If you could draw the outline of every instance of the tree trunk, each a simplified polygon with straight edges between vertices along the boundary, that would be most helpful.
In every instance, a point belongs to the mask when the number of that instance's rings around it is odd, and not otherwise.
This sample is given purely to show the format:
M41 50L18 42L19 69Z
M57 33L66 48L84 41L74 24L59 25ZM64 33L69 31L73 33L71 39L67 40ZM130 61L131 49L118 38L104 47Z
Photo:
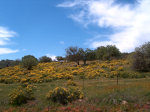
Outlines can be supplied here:
M118 74L117 76L117 86L118 84Z
M77 61L77 65L79 65L79 61Z
M84 61L84 65L86 65L86 60L82 60Z

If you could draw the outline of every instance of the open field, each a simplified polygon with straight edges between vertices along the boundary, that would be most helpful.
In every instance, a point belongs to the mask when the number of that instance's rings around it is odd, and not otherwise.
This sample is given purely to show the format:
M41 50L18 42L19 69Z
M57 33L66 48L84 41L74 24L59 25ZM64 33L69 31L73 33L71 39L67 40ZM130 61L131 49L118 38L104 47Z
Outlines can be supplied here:
M140 112L144 110L146 111L144 112L149 112L150 107L149 103L150 99L150 79L121 79L119 80L119 84L117 87L115 79L86 79L84 82L84 90L83 87L83 81L81 80L75 80L78 86L82 88L84 92L86 97L83 100L74 102L65 106L58 104L51 103L46 101L46 93L50 90L56 87L62 86L65 87L67 82L66 80L56 81L49 83L33 84L37 87L34 92L35 96L35 100L34 100L23 105L18 107L14 107L8 104L8 95L12 89L13 89L19 85L17 84L0 84L0 89L1 87L0 94L0 111L2 111L6 110L6 112L18 112L23 111L28 112L35 111L39 112L41 111L45 112L49 110L50 112L53 111L60 111L59 109L63 108L65 110L64 111L68 112L67 108L71 108L76 110L75 112L79 110L82 112L82 111L86 110L90 112L92 110L96 112L106 111L111 112L117 112L115 111L122 112L126 111L133 112Z

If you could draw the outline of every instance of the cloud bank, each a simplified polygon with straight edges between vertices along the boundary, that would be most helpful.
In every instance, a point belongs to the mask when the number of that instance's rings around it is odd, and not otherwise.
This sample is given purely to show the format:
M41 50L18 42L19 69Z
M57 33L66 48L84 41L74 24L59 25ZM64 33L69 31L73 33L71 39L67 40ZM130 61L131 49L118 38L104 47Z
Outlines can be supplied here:
M15 32L10 30L5 27L0 26L0 46L4 46L9 44L10 42L10 40L11 38L16 36L18 34ZM14 53L18 52L18 50L14 50L9 48L0 48L0 55Z
M18 50L14 50L7 48L0 48L0 55L5 54L15 53L19 51Z
M46 54L46 56L51 58L53 61L57 60L56 57L56 55L50 54Z
M97 40L90 41L89 45L91 48L95 48L99 46L104 46L110 44L116 45L122 52L129 52L133 51L136 47L148 41L150 41L150 0L138 0L136 4L120 4L115 2L117 1L113 0L75 0L73 1L65 2L61 4L57 5L59 6L57 7L70 8L74 9L74 11L70 16L72 19L84 25L94 24L101 28L111 28L115 31L114 32L110 34L101 41L101 39Z

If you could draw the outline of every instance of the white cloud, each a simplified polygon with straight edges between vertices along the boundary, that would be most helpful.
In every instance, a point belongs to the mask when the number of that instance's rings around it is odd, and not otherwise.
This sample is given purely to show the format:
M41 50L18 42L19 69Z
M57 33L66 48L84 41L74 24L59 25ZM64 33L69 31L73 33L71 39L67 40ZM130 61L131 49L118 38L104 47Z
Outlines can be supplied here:
M17 35L17 33L13 31L11 31L8 29L4 27L1 27L0 25L0 45L7 45L9 42L11 37L13 37Z
M46 56L50 57L53 61L57 60L55 55L51 54L46 54Z
M17 35L17 33L8 29L8 28L0 26L0 46L8 45L10 42L10 38L11 38ZM0 48L0 55L5 54L15 53L19 51L20 50L13 50L9 48Z
M150 41L150 0L139 0L137 5L136 3L135 7L132 6L134 5L128 4L123 4L125 5L115 3L115 0L75 0L72 2L63 3L57 6L64 7L73 7L79 9L80 7L80 11L76 12L74 13L76 14L70 14L72 19L85 25L86 24L93 24L97 25L102 28L112 27L114 29L115 33L109 34L105 40L105 41L98 40L90 42L90 47L95 48L102 45L113 44L114 44L123 52L129 52L134 50L134 48L148 41Z
M62 4L58 4L57 7L73 7L77 5L76 3L78 2L66 2Z
M0 55L7 54L14 53L18 52L18 50L14 50L7 48L0 48Z

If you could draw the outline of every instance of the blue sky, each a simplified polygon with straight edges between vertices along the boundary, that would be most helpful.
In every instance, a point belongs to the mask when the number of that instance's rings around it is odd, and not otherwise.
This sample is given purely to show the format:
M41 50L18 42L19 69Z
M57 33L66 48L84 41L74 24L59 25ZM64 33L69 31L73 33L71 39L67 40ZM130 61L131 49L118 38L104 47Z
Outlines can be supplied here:
M103 45L112 44L116 45L122 52L128 52L132 51L138 45L150 40L149 34L150 30L142 31L143 27L150 25L149 14L149 8L150 4L149 0L143 0L139 1L131 0L0 0L0 59L20 59L22 56L30 54L36 56L37 58L46 55L51 57L58 56L65 56L65 49L69 46L77 46L85 48L89 48L94 49L99 46ZM144 34L144 38L140 36Z

